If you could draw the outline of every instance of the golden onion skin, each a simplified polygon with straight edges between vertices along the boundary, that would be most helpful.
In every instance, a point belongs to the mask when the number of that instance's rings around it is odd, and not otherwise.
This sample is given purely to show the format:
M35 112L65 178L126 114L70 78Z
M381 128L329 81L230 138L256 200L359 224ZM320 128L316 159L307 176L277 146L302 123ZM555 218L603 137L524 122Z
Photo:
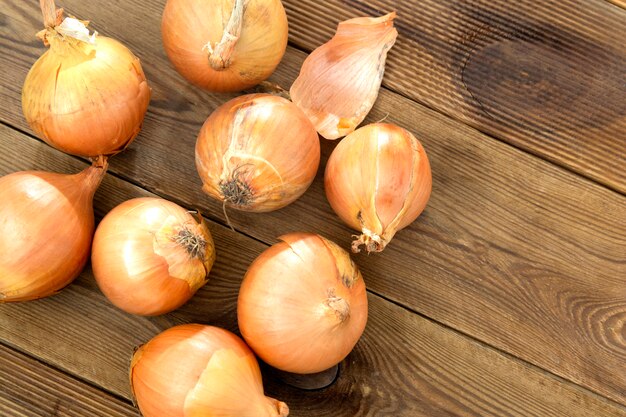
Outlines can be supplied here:
M79 174L67 175L36 171L17 172L0 178L0 302L27 301L53 295L69 284L79 275L88 259L94 230L94 218L92 204L93 195L106 171L104 167L91 166Z
M185 209L172 202L159 198L144 197L125 201L109 212L99 224L93 239L92 266L94 277L101 290L114 305L129 313L150 316L163 314L178 308L190 299L207 281L209 273L215 260L215 250L212 237L201 216L195 217Z
M325 189L328 200L335 213L350 227L363 233L353 243L352 250L358 253L360 245L365 245L367 252L381 252L397 232L411 223L423 212L430 197L432 186L431 168L425 150L417 139L408 131L392 124L376 123L359 128L341 141L333 151L327 163L325 174Z
M300 197L312 183L319 165L320 149L319 139L313 126L301 110L291 102L281 97L265 94L251 94L238 97L222 105L211 114L202 127L196 143L196 165L205 193L229 206L243 211L266 212L282 208Z
M245 341L263 361L281 370L302 374L321 372L337 364L351 352L365 329L368 315L368 303L365 284L361 274L347 252L332 242L313 233L292 233L279 237L281 241L264 251L248 268L240 289L237 308L239 329Z
M327 139L334 140L353 132L364 119L376 101L384 73L387 53L394 44L398 33L392 24L397 14L393 12L377 18L361 17L340 22L333 38L313 51L305 60L299 74L290 89L291 98L296 105L301 108L314 125L320 135Z
M286 49L288 33L288 25L285 11L280 0L246 0L243 12L240 35L229 57L229 64L224 69L215 69L209 61L208 43L213 49L220 41L237 0L168 0L164 10L161 29L164 47L168 57L178 72L190 82L209 91L220 92L235 92L251 87L268 78L282 59Z
M132 391L143 417L205 417L209 416L232 417L287 417L289 413L288 406L282 402L264 395L261 372L255 356L241 339L229 331L211 326L196 324L184 324L167 329L136 350L131 361L130 380Z
M94 45L52 33L53 29L48 29L46 40L51 46L35 63L27 75L22 92L22 105L25 118L35 133L53 147L70 154L89 157L115 154L129 145L139 133L150 99L151 92L139 60L131 51L118 41L99 35Z

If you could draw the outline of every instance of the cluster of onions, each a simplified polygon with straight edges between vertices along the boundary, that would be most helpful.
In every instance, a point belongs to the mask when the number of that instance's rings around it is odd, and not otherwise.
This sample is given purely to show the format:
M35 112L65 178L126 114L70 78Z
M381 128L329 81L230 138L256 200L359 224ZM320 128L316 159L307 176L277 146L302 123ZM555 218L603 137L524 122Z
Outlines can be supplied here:
M362 233L352 244L352 251L358 252L363 244L368 252L381 252L398 231L414 221L424 209L429 199L432 186L431 170L427 156L420 142L408 131L392 124L376 123L360 128L343 139L333 151L326 166L325 179L326 195L333 209L346 224Z
M178 72L190 82L208 90L220 92L239 91L257 84L270 76L282 58L286 49L288 30L287 18L281 0L168 0L164 10L161 27L164 47L169 58Z
M281 97L265 94L250 94L233 99L216 109L205 122L198 136L196 146L196 166L206 193L224 204L237 209L256 212L265 212L282 208L302 195L314 179L320 161L320 148L318 136L309 120L292 102Z
M74 175L67 175L36 171L17 172L0 178L0 302L26 301L45 297L56 293L75 279L82 270L88 258L94 231L93 196L106 171L106 161L100 159L82 172Z
M397 31L392 25L396 14L393 12L378 18L364 17L352 19L339 23L336 34L330 41L313 51L306 59L297 78L290 89L291 97L294 103L303 110L313 123L317 131L326 139L336 139L344 136L355 130L369 112L377 98L384 72L387 53L396 41Z
M166 313L179 307L191 298L207 281L207 277L215 259L214 244L210 233L200 214L196 218L185 209L169 201L158 198L136 198L122 203L107 214L96 230L92 252L92 265L95 278L101 290L113 304L127 312L142 315L157 315Z
M223 417L285 417L289 415L288 405L264 395L261 373L255 356L240 338L224 329L196 324L188 324L174 327L162 332L136 351L132 359L130 373L131 387L143 417L181 416L190 417L218 416Z
M45 29L38 34L50 48L36 62L30 70L23 85L22 104L25 118L35 133L52 146L67 153L84 156L111 155L124 149L139 133L150 99L150 91L138 58L128 49L116 40L94 34L90 36L85 22L69 17L64 19L62 9L56 10L54 0L41 0Z
M359 271L346 252L334 243L315 234L305 233L292 233L279 238L281 242L272 246L260 255L249 268L241 285L238 301L238 324L245 341L262 360L275 367L285 371L303 374L320 372L337 364L350 353L364 330L367 319L367 300L365 284Z

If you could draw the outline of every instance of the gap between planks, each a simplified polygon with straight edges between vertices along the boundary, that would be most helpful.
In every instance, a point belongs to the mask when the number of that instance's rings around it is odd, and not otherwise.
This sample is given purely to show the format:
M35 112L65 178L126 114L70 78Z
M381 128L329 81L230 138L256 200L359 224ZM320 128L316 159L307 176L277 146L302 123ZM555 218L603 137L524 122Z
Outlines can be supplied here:
M626 411L626 406L602 394L591 388L583 386L575 382L521 358L496 346L490 344L476 337L430 317L410 307L404 305L368 288L367 292L373 296L418 316L435 325L471 341L484 348L491 350L516 363L521 364L546 376L551 377L560 383L582 391L586 394ZM56 370L74 379L81 381L90 386L132 405L131 400L78 375L73 374L46 362L27 352L0 339L0 344L36 360L40 363ZM174 196L154 190L115 172L107 171L107 174L122 181L132 185L158 197L163 198L185 207L185 203ZM5 122L0 120L0 124L45 146L50 146L37 137ZM267 247L272 245L235 228L235 232ZM208 222L230 229L230 226L219 218L210 218L204 215L204 219ZM88 165L88 159L72 155L67 156ZM592 180L584 176L584 180ZM567 171L564 167L558 166L562 169Z

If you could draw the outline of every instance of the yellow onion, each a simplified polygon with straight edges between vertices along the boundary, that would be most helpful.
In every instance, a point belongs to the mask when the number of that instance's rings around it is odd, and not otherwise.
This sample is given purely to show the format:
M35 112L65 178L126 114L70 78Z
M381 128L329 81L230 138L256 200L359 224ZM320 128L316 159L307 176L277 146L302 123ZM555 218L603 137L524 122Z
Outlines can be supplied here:
M264 396L261 373L254 355L241 339L228 331L215 327L196 324L186 324L171 328L158 335L137 350L132 359L130 371L131 388L143 417L286 417L289 413L287 404Z
M207 277L215 259L214 244L210 233L200 214L196 218L189 212L176 204L160 198L136 198L120 204L105 216L95 232L92 251L92 265L94 276L101 290L113 304L129 313L144 315L157 315L166 313L179 307L191 298L207 281Z
M0 302L25 301L53 295L74 280L82 270L88 258L94 229L94 219L92 203L93 196L106 172L106 163L101 160L78 174L68 175L36 171L17 172L0 178Z
M326 139L336 139L344 136L355 130L369 112L377 98L384 72L387 53L396 41L397 31L392 25L396 14L392 12L384 16L376 18L365 17L352 19L339 23L336 34L332 39L315 50L306 58L299 75L291 87L290 92L293 102L303 110L313 123L317 131Z
M333 209L346 224L362 233L352 244L352 251L358 252L363 244L368 252L381 252L398 231L412 223L423 211L430 197L432 185L431 169L427 156L420 142L408 131L392 124L376 123L360 128L343 139L333 151L326 166L325 179L326 195Z
M257 84L270 76L282 58L286 49L288 32L287 18L281 0L168 0L163 14L161 30L166 53L178 72L190 82L205 89L218 92L239 91Z
M315 234L305 233L292 233L279 237L281 241L263 252L250 266L241 285L238 301L238 318L239 328L246 342L259 357L270 365L285 371L303 374L320 372L337 364L350 353L364 330L367 319L367 298L365 284L359 271L346 252L334 243Z
M306 117L293 103L281 97L265 94L251 94L236 98L226 103L213 112L203 125L196 142L196 166L203 183L203 190L212 197L231 207L246 211L265 212L278 209L287 205L302 195L313 181L319 164L320 154L319 140L314 128Z
M67 153L84 156L110 155L123 150L139 133L150 99L150 91L138 58L122 44L115 40L94 34L90 36L84 22L71 18L62 19L62 9L55 12L54 0L41 0L46 29L38 34L50 48L36 62L27 74L22 93L22 105L25 118L35 133L52 146Z

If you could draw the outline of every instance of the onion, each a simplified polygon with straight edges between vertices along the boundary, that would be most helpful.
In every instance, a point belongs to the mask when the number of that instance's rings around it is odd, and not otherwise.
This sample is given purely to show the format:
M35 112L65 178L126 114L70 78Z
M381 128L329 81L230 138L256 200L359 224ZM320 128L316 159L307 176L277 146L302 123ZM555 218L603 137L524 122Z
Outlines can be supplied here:
M285 371L303 374L320 372L337 364L350 353L364 330L367 319L367 300L365 284L359 271L346 252L334 243L315 234L303 233L292 233L279 237L281 241L263 252L250 266L241 285L238 301L238 321L240 330L245 340L257 355L270 365Z
M392 25L396 14L392 12L384 16L376 18L365 17L352 19L339 23L336 34L330 41L313 51L305 60L298 77L293 84L290 90L292 101L303 110L313 123L317 131L326 139L336 139L351 133L364 119L369 112L377 98L384 72L387 53L396 41L397 31Z
M207 281L207 277L216 257L212 237L201 216L196 219L185 209L171 202L158 198L136 198L122 203L107 214L98 227L94 239L92 253L92 264L94 276L101 290L113 304L129 313L144 315L157 315L166 313L179 307L191 298Z
M106 172L106 163L101 160L75 176L36 171L17 172L0 178L0 302L25 301L53 295L74 280L82 270L88 258L94 227L92 198Z
M110 155L123 150L139 133L150 99L150 90L138 59L123 45L115 40L94 34L90 36L84 22L71 18L62 19L62 9L55 11L54 0L41 0L46 29L39 33L39 37L50 47L37 61L30 70L23 85L22 105L25 118L35 133L52 146L67 153L84 156Z
M171 328L158 335L136 351L132 359L130 371L131 386L141 412L144 417L204 417L208 416L223 417L264 417L287 416L289 412L286 403L264 396L260 370L254 355L241 339L228 331L215 327L196 324L186 324Z
M352 251L358 252L363 244L368 252L381 252L399 229L407 226L415 220L424 209L430 197L432 185L431 170L427 156L420 142L409 132L395 125L378 123L368 125L357 130L341 141L331 154L326 167L325 182L326 195L333 209L346 224L362 233L352 244Z
M288 31L287 19L281 0L168 0L163 15L161 28L164 47L169 58L178 72L189 81L207 90L220 92L239 91L257 84L270 76L282 58L286 50Z
M196 166L203 183L203 191L227 205L244 211L265 212L284 207L302 195L314 179L320 161L320 148L318 136L306 116L291 102L283 98L266 94L252 94L236 98L226 103L213 112L203 125L196 142Z

